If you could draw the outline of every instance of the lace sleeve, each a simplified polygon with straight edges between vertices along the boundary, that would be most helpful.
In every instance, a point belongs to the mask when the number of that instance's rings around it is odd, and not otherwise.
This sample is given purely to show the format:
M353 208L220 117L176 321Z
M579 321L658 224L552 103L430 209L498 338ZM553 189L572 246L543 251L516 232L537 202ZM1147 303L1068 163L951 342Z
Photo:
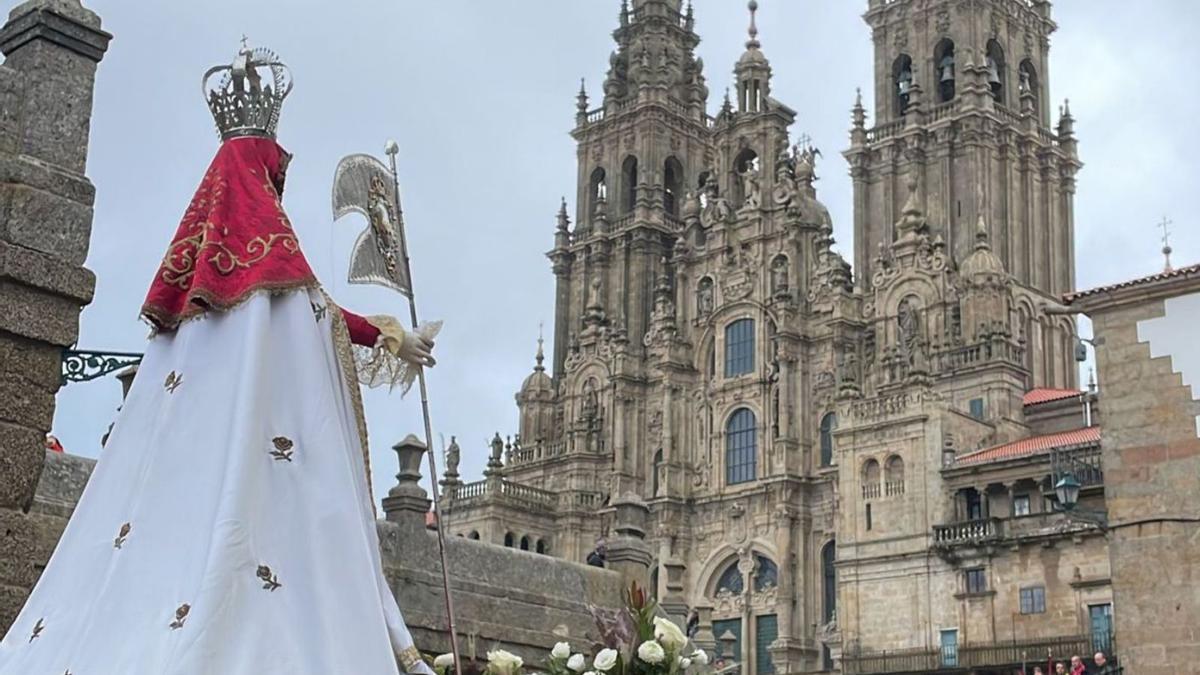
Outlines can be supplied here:
M359 381L366 386L373 388L388 385L390 391L400 385L402 396L408 392L417 375L419 368L393 355L381 346L369 347L354 345L355 363ZM422 324L414 332L428 340L433 340L440 331L442 324L441 320Z

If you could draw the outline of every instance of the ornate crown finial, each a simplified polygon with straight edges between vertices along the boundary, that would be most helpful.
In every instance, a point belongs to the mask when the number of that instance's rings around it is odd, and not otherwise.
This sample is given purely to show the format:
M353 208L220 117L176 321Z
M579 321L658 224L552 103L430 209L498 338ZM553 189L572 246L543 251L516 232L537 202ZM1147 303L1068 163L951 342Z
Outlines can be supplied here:
M231 64L212 67L203 76L202 89L222 141L245 136L275 137L283 100L290 94L293 84L290 69L271 51L263 47L249 48L247 38L243 36L241 49ZM272 81L263 86L261 71L265 67L269 72ZM211 86L213 75L222 74Z

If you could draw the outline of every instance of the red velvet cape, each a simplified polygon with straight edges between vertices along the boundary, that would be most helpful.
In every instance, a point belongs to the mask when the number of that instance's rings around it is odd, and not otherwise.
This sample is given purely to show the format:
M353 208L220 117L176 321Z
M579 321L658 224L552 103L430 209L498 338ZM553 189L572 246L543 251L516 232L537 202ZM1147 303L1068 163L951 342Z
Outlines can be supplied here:
M140 314L161 330L174 330L182 321L212 309L227 311L258 291L282 291L317 286L316 278L300 249L297 237L280 201L290 155L272 138L245 137L224 141L210 165L181 222L150 287ZM343 311L355 343L373 345L379 331L362 317Z

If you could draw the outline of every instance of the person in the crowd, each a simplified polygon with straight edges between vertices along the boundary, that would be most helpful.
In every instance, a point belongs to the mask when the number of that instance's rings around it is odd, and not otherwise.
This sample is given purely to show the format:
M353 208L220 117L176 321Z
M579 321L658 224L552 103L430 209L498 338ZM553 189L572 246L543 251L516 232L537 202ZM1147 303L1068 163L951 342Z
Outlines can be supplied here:
M1104 652L1102 651L1097 651L1093 657L1096 668L1095 675L1112 675L1118 671L1113 666L1108 660Z
M1074 654L1071 658L1071 662L1070 675L1086 675L1087 671L1080 656Z

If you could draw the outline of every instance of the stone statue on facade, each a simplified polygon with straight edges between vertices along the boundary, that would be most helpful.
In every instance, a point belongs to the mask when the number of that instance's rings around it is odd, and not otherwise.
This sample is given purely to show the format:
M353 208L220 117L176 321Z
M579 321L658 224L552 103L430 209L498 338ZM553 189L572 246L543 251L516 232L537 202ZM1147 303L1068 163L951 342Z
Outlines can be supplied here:
M445 473L446 477L456 477L459 475L458 468L460 463L461 451L459 446L456 441L456 437L452 435L450 444L446 451L446 469Z
M741 208L746 209L755 210L761 208L761 188L759 170L752 164L748 164L738 175L741 182L744 198Z

